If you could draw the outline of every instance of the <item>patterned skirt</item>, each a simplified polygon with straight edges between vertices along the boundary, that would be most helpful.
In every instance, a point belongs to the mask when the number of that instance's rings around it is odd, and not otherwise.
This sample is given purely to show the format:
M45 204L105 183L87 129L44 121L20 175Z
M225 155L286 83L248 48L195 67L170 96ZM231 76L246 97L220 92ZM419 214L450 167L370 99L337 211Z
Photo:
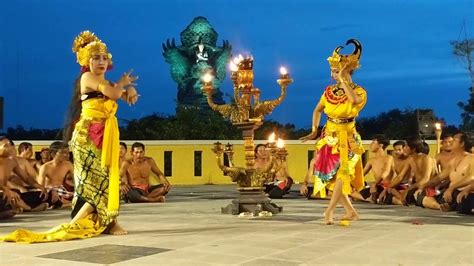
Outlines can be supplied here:
M79 211L83 204L87 202L94 207L99 219L99 223L105 226L111 223L117 216L119 212L109 212L107 208L109 181L108 169L101 167L101 163L102 149L101 151L103 132L104 127L102 121L97 121L91 118L82 118L76 125L71 142L71 148L74 160L74 173L75 195L73 201L73 205L72 218Z

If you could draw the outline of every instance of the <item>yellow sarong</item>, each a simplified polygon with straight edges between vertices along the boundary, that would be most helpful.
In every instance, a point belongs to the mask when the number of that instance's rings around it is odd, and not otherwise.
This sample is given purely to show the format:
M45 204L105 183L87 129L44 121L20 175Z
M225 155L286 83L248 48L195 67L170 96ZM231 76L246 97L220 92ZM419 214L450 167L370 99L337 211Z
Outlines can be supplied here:
M339 123L328 121L324 128L324 138L320 139L316 144L316 151L321 150L325 145L329 145L332 154L339 154L340 163L336 173L334 173L337 178L342 180L343 184L342 193L346 195L352 193L352 188L359 190L363 188L364 180L362 163L360 159L364 151L360 138L356 130L354 121L345 123ZM357 86L355 92L362 100L361 104L354 105L347 100L338 101L334 99L328 99L331 93L327 93L332 87L328 87L323 95L321 96L319 104L324 106L324 113L333 120L344 119L354 119L359 113L365 105L367 100L367 95L363 87ZM325 197L327 184L321 180L316 176L314 183L315 185L313 193L315 194L320 193L320 197ZM353 154L349 159L349 153Z
M101 234L111 222L115 220L118 214L119 204L119 133L118 124L115 114L117 110L117 105L116 101L100 98L93 98L82 102L81 119L77 122L71 141L71 148L74 158L74 170L75 192L73 206L77 203L79 197L84 201L90 203L95 209L95 213L89 215L72 224L64 223L45 232L38 233L27 230L20 229L0 238L3 241L23 243L36 243L88 238ZM90 138L89 126L94 123L104 123L104 129L102 143L102 147L98 147Z

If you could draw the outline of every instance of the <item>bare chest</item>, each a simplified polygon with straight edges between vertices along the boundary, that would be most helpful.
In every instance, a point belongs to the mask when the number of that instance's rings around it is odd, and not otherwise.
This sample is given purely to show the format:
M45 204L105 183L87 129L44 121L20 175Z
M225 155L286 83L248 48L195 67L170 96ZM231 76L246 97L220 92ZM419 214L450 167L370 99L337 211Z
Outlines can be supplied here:
M451 182L455 182L457 181L468 177L470 171L469 166L469 161L467 160L462 160L462 161L458 163L454 162L452 169L449 176Z
M151 172L151 166L146 162L142 162L138 163L134 163L130 165L127 171L130 176L135 179L138 178L147 178L150 176Z
M47 168L45 173L47 182L46 183L47 186L59 186L63 184L69 173L69 169L61 166L55 167L51 166Z
M394 159L394 166L395 172L398 173L396 174L401 173L401 172L407 163L407 160Z
M389 164L389 160L385 158L381 158L372 161L372 170L374 174L374 175L378 177L383 175L386 168L391 166L387 165ZM389 176L390 178L390 175Z

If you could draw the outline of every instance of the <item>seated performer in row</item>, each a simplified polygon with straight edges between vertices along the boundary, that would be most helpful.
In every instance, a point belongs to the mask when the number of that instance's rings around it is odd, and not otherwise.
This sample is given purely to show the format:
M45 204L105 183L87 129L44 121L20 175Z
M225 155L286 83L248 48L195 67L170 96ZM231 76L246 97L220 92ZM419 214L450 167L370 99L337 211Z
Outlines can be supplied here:
M10 160L4 162L10 166L10 169L7 184L13 191L19 194L22 201L19 203L26 203L23 207L23 211L45 211L49 205L52 205L51 198L44 187L36 181L36 172L34 168L26 158L17 156L17 153L13 141L9 140L10 145L9 152L9 156Z
M415 194L417 197L417 201L420 202L423 207L447 211L452 210L456 210L458 206L457 201L457 196L462 188L469 186L474 178L474 154L469 153L472 146L466 134L462 132L455 134L450 146L453 157L446 168L427 183L420 187ZM438 195L434 193L430 193L430 189L432 190L444 180L449 179L449 186Z
M443 134L441 137L441 142L440 153L437 154L435 158L440 172L444 169L448 168L449 163L452 158L453 158L453 154L451 150L451 145L453 141L454 140L452 135L450 134Z
M376 135L370 145L370 151L372 153L364 168L364 175L365 175L372 171L375 181L371 183L369 188L366 188L360 191L360 194L364 200L374 203L391 203L391 197L386 195L388 189L389 189L392 179L395 175L393 157L386 153L386 149L390 144L389 140L384 135Z
M153 158L145 156L145 146L141 143L137 142L132 145L131 150L132 158L124 161L121 167L121 171L120 172L122 177L121 192L126 194L129 201L133 203L142 202L165 202L165 195L171 190L171 184L158 167ZM150 186L149 180L151 173L155 174L160 180L161 184Z
M35 163L35 168L39 173L39 168L45 163L51 160L52 159L51 157L49 148L45 148L47 147L40 149L40 157L36 164Z
M35 167L37 163L37 161L36 160L32 158L33 154L33 146L31 143L27 142L23 142L18 145L18 157L21 157L26 159L34 169L36 169Z
M400 172L397 172L397 176L393 178L390 187L390 192L396 199L404 204L412 204L419 205L414 196L414 193L423 185L430 180L430 178L436 174L436 168L431 157L423 153L424 149L423 141L418 137L411 137L407 139L407 144L404 148L404 153L408 156L407 161L403 168ZM407 175L410 176L408 187L405 186L403 182Z
M9 139L3 136L0 136L0 220L10 218L23 211L23 209L26 205L22 200L19 194L11 189L7 184L8 178L10 176L13 169L11 161L14 161L11 157L11 145Z
M47 188L50 192L50 196L52 197L52 201L56 203L53 207L57 208L70 205L74 192L74 188L67 184L66 182L68 178L74 176L73 165L69 160L69 149L67 144L57 140L50 145L50 151L53 158L52 160L41 165L38 177L38 182Z
M287 162L278 160L271 161L269 149L268 149L266 144L257 144L254 150L255 158L255 168L260 171L270 171L267 179L264 184L264 190L267 196L271 198L281 198L290 191L293 184L293 179L289 176ZM272 173L273 169L267 169L268 167L272 167L277 170Z

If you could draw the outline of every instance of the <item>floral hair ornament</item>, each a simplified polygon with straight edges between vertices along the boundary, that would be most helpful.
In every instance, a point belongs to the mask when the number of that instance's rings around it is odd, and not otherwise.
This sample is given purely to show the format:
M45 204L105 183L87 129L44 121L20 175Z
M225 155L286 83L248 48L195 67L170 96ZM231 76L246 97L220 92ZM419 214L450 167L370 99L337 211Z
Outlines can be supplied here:
M89 31L82 31L74 40L72 50L76 55L77 59L77 63L80 65L83 70L89 70L89 65L90 59L94 56L100 54L106 54L108 58L109 67L108 68L109 70L112 66L112 55L108 51L106 44L101 41L95 34Z

